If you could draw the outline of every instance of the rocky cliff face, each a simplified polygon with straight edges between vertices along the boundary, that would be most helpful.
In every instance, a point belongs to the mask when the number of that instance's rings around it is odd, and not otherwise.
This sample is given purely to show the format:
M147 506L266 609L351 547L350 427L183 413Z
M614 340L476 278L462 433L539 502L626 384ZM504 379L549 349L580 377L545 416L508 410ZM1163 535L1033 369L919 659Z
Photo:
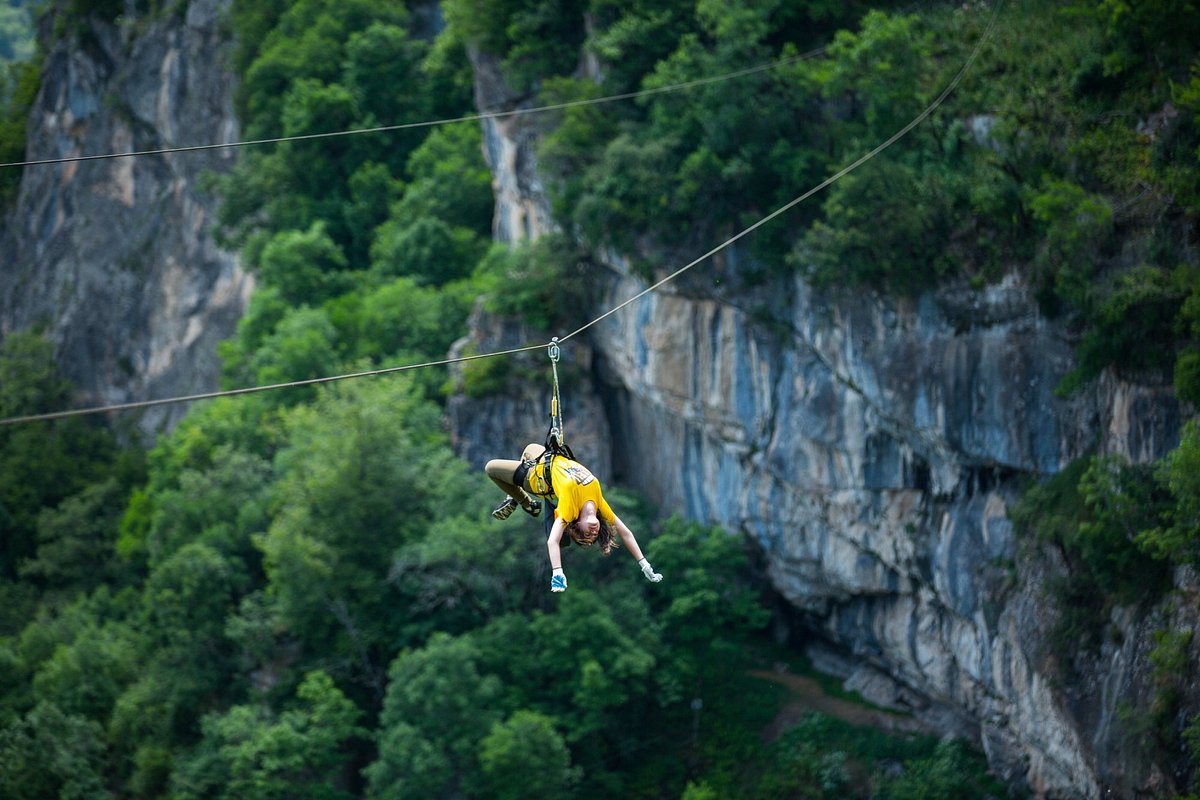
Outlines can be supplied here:
M812 655L873 701L909 710L937 727L981 742L996 773L1045 797L1128 796L1163 783L1126 745L1129 734L1116 723L1120 707L1145 700L1150 615L1114 614L1115 636L1077 686L1064 688L1057 679L1045 638L1056 613L1044 587L1062 569L1054 554L1020 544L1006 514L1023 476L1052 474L1091 447L1142 461L1160 456L1177 443L1181 416L1169 386L1129 384L1109 377L1071 401L1055 397L1053 388L1072 366L1072 347L1063 330L1040 316L1031 293L1015 275L982 292L950 286L910 302L863 292L816 291L798 279L754 290L738 288L739 251L730 249L694 270L683 283L671 284L588 330L595 366L577 388L603 398L612 440L613 474L662 506L745 535L762 552L773 585L796 608ZM497 232L513 239L513 219L548 218L532 148L537 132L515 121L485 127L486 146L498 185ZM645 287L613 258L598 312L613 307ZM493 64L476 61L480 107L497 108L509 102ZM491 407L478 400L472 407L472 427L510 424L508 400ZM1179 589L1196 593L1192 576L1178 576Z
M228 170L236 156L232 149L26 167L15 208L4 218L0 238L0 334L40 326L52 337L61 368L80 388L86 405L185 395L215 388L219 366L214 345L232 334L252 289L252 279L242 270L237 256L218 247L212 236L216 199L198 185L203 173ZM27 160L34 160L235 141L239 132L232 104L233 77L224 64L229 45L219 26L230 0L190 0L145 19L128 15L111 24L88 18L78 33L51 43L47 29L42 36L48 48L40 90L29 120ZM149 433L169 425L186 413L183 405L149 408L139 420Z

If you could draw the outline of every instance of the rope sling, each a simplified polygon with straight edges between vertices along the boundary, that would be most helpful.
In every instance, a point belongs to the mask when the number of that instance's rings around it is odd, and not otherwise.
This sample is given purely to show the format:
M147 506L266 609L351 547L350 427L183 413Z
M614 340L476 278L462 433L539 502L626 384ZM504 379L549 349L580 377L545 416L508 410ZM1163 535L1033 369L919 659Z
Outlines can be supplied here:
M537 466L531 470L531 483L539 477L544 477L545 486L537 487L546 491L542 496L545 500L547 507L544 524L548 535L553 523L554 511L557 507L557 498L553 492L551 477L554 457L563 456L575 462L575 456L566 442L557 366L561 353L558 337L553 337L547 348L552 370L552 392L550 406L550 426L544 443L545 451L537 460Z

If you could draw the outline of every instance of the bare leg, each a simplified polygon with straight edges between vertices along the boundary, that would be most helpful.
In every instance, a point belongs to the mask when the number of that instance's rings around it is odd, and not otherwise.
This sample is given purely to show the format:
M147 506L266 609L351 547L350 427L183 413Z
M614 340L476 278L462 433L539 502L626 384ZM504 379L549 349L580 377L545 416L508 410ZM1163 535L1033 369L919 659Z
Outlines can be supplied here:
M501 459L495 459L488 462L485 466L485 471L489 478L507 495L521 501L527 496L522 487L518 487L514 482L514 474L517 468L521 465L521 461Z

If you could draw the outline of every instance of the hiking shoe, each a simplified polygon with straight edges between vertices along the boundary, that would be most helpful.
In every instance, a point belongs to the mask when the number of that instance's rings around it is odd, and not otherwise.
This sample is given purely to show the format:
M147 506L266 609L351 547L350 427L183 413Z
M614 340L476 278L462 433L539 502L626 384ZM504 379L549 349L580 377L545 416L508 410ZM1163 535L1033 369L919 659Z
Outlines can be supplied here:
M516 501L511 497L507 497L503 502L491 512L493 518L499 520L505 520L511 515L518 505Z
M528 505L522 505L523 510L531 516L535 518L539 516L541 511L542 506L540 501L531 498Z

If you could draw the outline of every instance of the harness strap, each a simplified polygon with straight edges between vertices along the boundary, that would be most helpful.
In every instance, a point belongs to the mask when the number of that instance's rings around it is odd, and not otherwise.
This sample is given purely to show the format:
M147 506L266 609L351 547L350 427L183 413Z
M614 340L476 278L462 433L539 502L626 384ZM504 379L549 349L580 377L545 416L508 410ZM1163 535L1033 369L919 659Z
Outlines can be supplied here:
M560 445L565 441L565 433L560 410L560 399L559 382L557 372L557 365L560 355L560 349L557 337L553 337L548 347L548 355L551 360L553 384L551 403L551 426L547 438L547 450L553 449L550 442Z

